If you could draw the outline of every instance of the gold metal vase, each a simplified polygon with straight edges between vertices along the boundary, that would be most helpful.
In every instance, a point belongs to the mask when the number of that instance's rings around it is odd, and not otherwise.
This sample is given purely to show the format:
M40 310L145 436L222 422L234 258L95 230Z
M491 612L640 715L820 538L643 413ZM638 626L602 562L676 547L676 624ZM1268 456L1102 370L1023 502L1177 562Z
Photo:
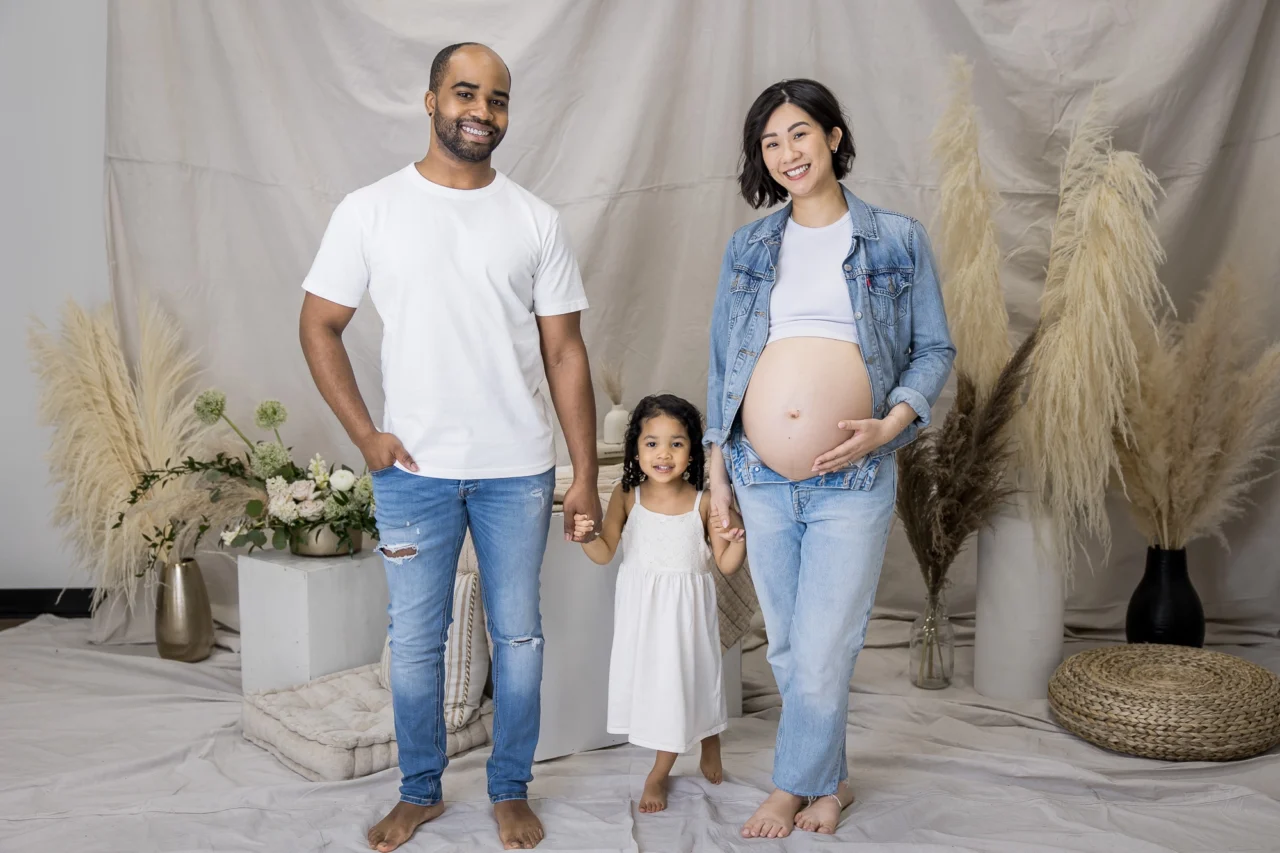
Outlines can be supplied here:
M160 584L156 594L156 615L155 630L158 653L162 658L186 662L202 661L211 654L214 642L214 632L210 601L199 564L192 558L166 561L161 569Z

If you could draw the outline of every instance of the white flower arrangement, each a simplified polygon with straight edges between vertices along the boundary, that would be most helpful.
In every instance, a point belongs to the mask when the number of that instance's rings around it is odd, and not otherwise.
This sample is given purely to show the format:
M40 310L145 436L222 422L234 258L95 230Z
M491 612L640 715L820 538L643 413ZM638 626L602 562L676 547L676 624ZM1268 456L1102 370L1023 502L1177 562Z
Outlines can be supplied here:
M246 507L246 517L234 530L223 532L222 543L230 547L264 547L269 533L274 547L281 549L287 547L291 536L314 536L317 528L330 527L338 537L339 542L349 544L350 533L359 530L376 536L376 526L373 520L372 480L369 475L358 476L348 468L328 466L318 453L310 462L306 471L295 468L296 480L280 474L272 477L265 482L268 499L264 507L261 501L251 501Z
M222 530L218 540L223 547L265 548L269 541L275 549L286 549L294 542L315 537L321 528L329 528L337 537L340 552L344 547L354 553L351 536L359 531L377 537L371 478L368 473L358 476L346 466L331 466L317 453L304 470L295 464L277 429L287 420L287 412L279 401L263 401L255 411L255 425L273 431L276 441L252 443L226 415L226 396L218 390L208 390L198 397L194 406L197 417L208 426L223 420L246 443L248 451L241 459L219 452L213 460L187 459L178 466L144 472L127 503L134 504L151 489L173 479L199 474L209 483L209 502L219 501L219 483L233 478L265 491L267 500L253 499L245 504L243 516ZM174 523L148 540L153 562L178 533L178 523ZM209 526L207 516L201 519L195 543Z

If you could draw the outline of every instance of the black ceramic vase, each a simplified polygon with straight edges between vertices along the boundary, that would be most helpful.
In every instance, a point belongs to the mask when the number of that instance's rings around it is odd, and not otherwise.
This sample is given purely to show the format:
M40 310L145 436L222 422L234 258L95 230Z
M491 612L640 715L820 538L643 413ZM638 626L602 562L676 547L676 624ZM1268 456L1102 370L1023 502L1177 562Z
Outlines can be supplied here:
M1202 605L1188 574L1185 549L1170 550L1154 547L1148 547L1144 576L1131 597L1126 616L1126 636L1129 643L1155 643L1199 647L1204 644L1205 622Z

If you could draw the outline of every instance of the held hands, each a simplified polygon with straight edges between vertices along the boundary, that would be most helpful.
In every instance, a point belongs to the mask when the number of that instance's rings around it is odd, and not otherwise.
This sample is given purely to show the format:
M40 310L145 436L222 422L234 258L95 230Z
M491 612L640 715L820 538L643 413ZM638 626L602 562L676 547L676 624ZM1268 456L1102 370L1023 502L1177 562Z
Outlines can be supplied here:
M731 512L727 512L722 515L713 492L709 515L709 527L713 533L725 541L732 543L744 541L745 531L742 527L732 526L734 522Z
M745 532L742 521L732 507L732 490L727 482L712 483L710 494L710 504L708 508L707 527L717 567L724 576L735 574L742 566L746 556Z
M595 482L580 481L575 479L566 493L563 502L564 526L565 541L572 541L584 544L590 543L597 537L602 515L601 503Z
M735 542L742 541L746 532L740 527L734 526L734 517L731 509L732 499L732 489L726 484L713 484L710 489L710 503L708 525L711 531L727 542Z
M397 437L390 433L376 431L367 438L356 443L365 461L368 470L372 472L391 468L397 461L408 471L417 472L419 468Z
M580 543L588 541L588 537L593 536L595 532L595 523L587 514L575 514L573 517L573 525L572 540Z
M902 429L895 423L885 419L843 420L837 425L840 429L852 431L852 436L834 449L817 457L812 469L815 474L824 474L843 469L893 439Z
M732 490L727 484L713 482L710 488L710 517L716 520L713 526L717 530L727 528L730 523L730 508L732 501Z

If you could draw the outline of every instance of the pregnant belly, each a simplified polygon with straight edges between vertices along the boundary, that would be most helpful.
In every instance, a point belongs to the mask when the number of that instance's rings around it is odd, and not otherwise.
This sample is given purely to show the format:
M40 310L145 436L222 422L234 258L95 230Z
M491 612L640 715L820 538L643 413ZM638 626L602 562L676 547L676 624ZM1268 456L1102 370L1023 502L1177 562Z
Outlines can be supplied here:
M830 339L801 337L782 339L766 346L754 370L742 406L743 428L756 453L769 468L794 481L813 477L813 460L850 438L852 433L837 426L840 421L871 418L873 410L868 376L859 345Z

